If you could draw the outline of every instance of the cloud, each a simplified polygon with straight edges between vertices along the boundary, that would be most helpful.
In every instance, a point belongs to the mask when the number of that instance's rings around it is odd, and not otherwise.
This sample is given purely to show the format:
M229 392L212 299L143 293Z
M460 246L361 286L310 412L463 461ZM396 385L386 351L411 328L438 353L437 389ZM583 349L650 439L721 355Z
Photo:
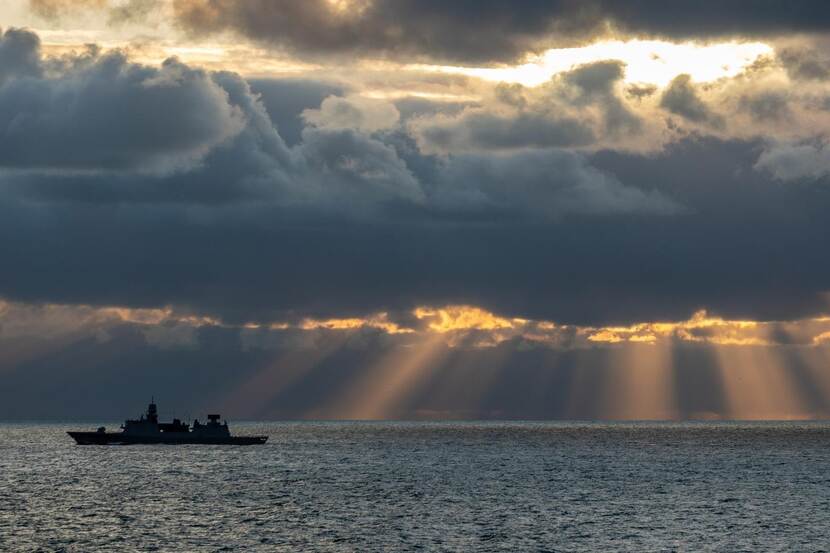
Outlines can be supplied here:
M420 188L394 150L357 129L332 128L328 121L319 120L324 129L308 129L303 146L295 152L289 151L266 110L245 81L232 73L209 73L168 58L159 69L132 63L120 52L100 56L94 53L60 60L40 59L40 65L50 70L34 77L15 73L0 89L0 121L7 131L0 137L0 165L26 172L8 174L5 185L18 188L25 195L91 201L166 201L199 203L259 198L281 205L311 203L320 207L342 204L341 211L363 211L362 207L391 197L418 201ZM397 117L395 107L381 102L379 121L390 113ZM352 102L377 109L378 102L357 100Z
M318 204L339 206L348 210L358 206L346 206L356 200L360 202L380 202L397 199L420 203L425 199L421 185L392 147L351 129L320 129L308 128L304 131L301 153L304 164L306 181L301 192L311 194L311 200Z
M648 84L634 84L626 86L625 90L625 95L637 99L642 99L651 96L657 92L657 86Z
M246 124L240 109L230 103L226 92L205 72L169 59L158 69L130 63L122 54L113 53L102 56L79 57L64 68L52 63L47 72L37 50L37 37L25 31L7 31L0 42L0 55L11 58L0 92L0 126L5 130L0 137L0 166L19 169L115 170L132 169L168 171L190 167L199 162L212 149L240 132Z
M175 0L174 7L179 23L194 32L199 33L235 30L254 39L303 54L422 56L472 60L507 59L517 57L532 47L541 35L549 33L560 25L549 16L564 10L565 2L529 2L518 11L498 2L461 2L450 5L437 2L390 1L350 2L339 6L323 0L315 0L299 3L288 1L256 1L242 3L227 1ZM591 28L597 23L593 21L586 24ZM481 40L480 36L488 36L489 40ZM564 20L563 25L573 26Z
M394 103L400 114L401 122L405 124L409 119L430 115L440 114L451 115L458 114L466 108L477 105L476 101L455 101L435 100L414 96L409 96L394 100Z
M482 147L510 150L533 146L544 150L494 157L453 157L439 162L400 141L399 112L393 103L356 95L325 97L316 109L305 108L299 115L306 124L293 148L285 144L265 103L240 76L226 72L209 73L168 58L159 68L133 64L121 52L100 55L94 49L85 54L39 61L50 70L35 77L17 75L0 88L0 120L8 120L1 165L40 174L9 174L5 185L30 199L96 202L153 202L209 204L255 200L280 208L295 206L353 217L384 217L389 205L439 214L459 209L481 217L493 213L558 217L570 213L676 213L677 205L654 190L646 192L630 187L584 165L579 155L548 149L585 141L591 134L575 117L542 121L526 115L501 120L484 112L460 112L469 119L469 141ZM618 64L606 64L608 76L588 76L579 81L583 67L572 73L585 104L614 102L612 87L622 73ZM258 82L269 97L271 112L297 118L298 114L279 110L280 84ZM289 95L289 105L299 106ZM459 198L472 199L464 206Z
M700 98L696 89L691 82L691 76L684 74L673 79L662 95L660 102L660 106L668 111L692 122L703 123L717 121L717 116L713 114L707 105Z
M692 133L728 140L750 140L773 137L778 140L801 141L824 135L830 120L827 85L822 81L803 81L795 88L783 65L770 57L731 77L697 84L686 74L678 76L665 87L636 87L635 91L623 81L625 65L617 60L604 60L578 66L554 75L547 83L534 87L503 83L484 85L478 89L481 99L475 104L452 112L426 113L409 117L405 123L422 151L436 154L497 152L548 147L556 147L584 151L610 149L656 153L667 145Z
M409 125L423 150L433 152L474 152L559 147L557 148L596 146L613 141L624 136L628 143L643 130L643 122L625 103L620 96L621 80L625 71L622 62L611 60L582 65L556 76L547 84L536 89L526 89L518 85L497 84L493 91L495 102L469 107L456 114L426 115L412 120Z
M29 5L31 10L38 15L47 19L57 19L73 12L88 10L100 10L105 9L108 5L108 0L29 0Z
M777 180L788 181L799 179L810 179L814 180L821 179L830 175L830 146L825 142L799 143L780 142L772 144L762 152L755 165L756 170L766 171L773 175Z
M624 32L634 34L646 34L680 40L700 38L733 37L772 37L800 33L820 33L827 30L830 23L828 6L821 1L809 0L797 0L784 9L779 3L762 1L747 3L733 3L725 4L710 0L699 2L687 0L667 4L658 0L639 0L623 3L609 0L601 4L613 24Z
M302 115L305 121L319 128L336 130L349 129L355 129L369 133L381 130L393 128L399 121L400 115L396 107L391 103L381 100L357 96L345 97L330 96L325 98L318 109L306 109Z
M127 0L122 3L109 6L109 23L116 24L134 23L144 21L155 11L161 11L162 4L163 0Z
M82 18L90 13L101 13L107 15L107 22L111 25L117 25L140 22L144 21L155 12L161 12L167 0L28 0L29 7L32 13L52 23L60 21L72 20L78 17Z
M619 92L620 84L625 72L625 64L616 60L606 60L578 66L570 71L559 75L559 79L577 89L576 103L592 104L596 105L601 109L603 118L602 125L605 133L613 136L623 132L628 136L639 133L642 128L642 122L624 103Z
M786 67L773 58L767 57L733 77L702 84L693 83L687 75L682 75L673 80L657 99L660 103L655 104L649 99L638 101L631 106L643 120L653 122L662 116L655 108L678 116L664 119L665 125L660 135L651 132L651 140L661 135L665 140L655 142L660 148L666 143L665 136L672 136L671 141L691 133L710 135L727 140L764 140L796 143L808 142L816 137L824 137L830 120L830 113L822 106L827 93L827 83L815 80L793 80Z
M318 108L324 99L330 96L344 96L348 90L344 85L307 79L295 79L284 78L280 79L249 79L251 89L259 98L280 135L288 145L295 145L300 142L302 129L306 126L301 114L304 110Z
M561 78L566 82L578 88L581 94L586 97L597 96L605 97L613 94L614 83L623 78L625 64L616 60L607 60L581 65L564 74Z
M0 340L26 340L35 337L51 340L76 339L82 336L94 337L99 343L108 341L112 327L129 326L140 330L150 345L164 349L194 347L199 332L208 329L218 333L221 329L238 331L244 347L279 349L296 347L313 348L319 339L340 335L348 337L361 333L398 339L404 345L416 344L430 334L438 334L448 347L488 349L510 340L525 340L528 346L556 349L582 349L626 343L688 342L722 345L799 346L818 346L826 342L830 333L830 320L826 317L788 321L727 320L699 310L686 320L642 322L625 326L592 326L559 324L554 321L504 317L472 305L417 306L409 312L391 315L386 312L368 314L364 317L318 319L307 317L263 323L248 322L228 323L220 319L179 311L171 307L157 308L97 307L88 305L30 304L0 300ZM287 341L305 334L304 338L293 344ZM353 347L367 347L366 343L354 342Z
M826 81L830 76L830 58L824 52L826 45L821 44L817 44L810 47L784 48L777 52L778 58L784 66L787 72L790 77L798 80L815 81Z
M494 113L478 108L471 108L457 116L443 116L417 121L412 125L426 151L455 151L508 150L532 147L539 148L581 146L593 143L595 139L592 128L575 117L558 117L554 116L542 117L533 113L503 114Z
M538 52L551 47L590 41L613 33L624 36L648 36L679 40L720 38L773 37L791 33L822 33L830 27L827 5L816 0L796 0L785 8L770 2L742 3L726 6L721 3L681 1L669 4L653 0L622 2L608 0L570 1L525 1L519 8L494 0L460 1L449 3L427 0L378 0L337 3L315 0L300 3L284 0L252 0L245 2L226 0L173 0L178 23L195 33L211 33L231 30L256 40L303 55L326 55L430 58L475 63L520 60L527 52Z
M8 80L17 77L38 77L42 74L40 47L40 40L37 34L25 30L15 29L7 29L0 37L0 86Z
M752 115L752 117L759 121L779 121L792 114L789 104L790 100L788 92L779 90L763 90L753 94L747 95L741 98L740 105Z
M617 179L586 164L581 156L569 152L556 150L522 152L508 156L482 155L454 156L446 165L442 183L435 192L439 203L460 210L482 207L498 212L532 213L544 217L556 217L571 213L590 214L602 214L637 213L657 215L671 215L684 212L683 207L656 191L648 191L623 185Z

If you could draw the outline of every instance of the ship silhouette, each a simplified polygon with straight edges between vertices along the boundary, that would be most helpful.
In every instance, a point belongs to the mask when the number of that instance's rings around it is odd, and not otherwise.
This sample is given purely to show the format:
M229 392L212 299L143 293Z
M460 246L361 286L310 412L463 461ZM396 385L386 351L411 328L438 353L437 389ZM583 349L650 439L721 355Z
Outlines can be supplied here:
M176 418L170 423L159 422L157 406L152 399L146 412L139 419L125 420L120 432L107 432L105 427L99 427L95 432L73 431L66 432L80 445L117 445L140 444L199 444L222 445L253 445L265 443L269 436L231 436L227 422L220 423L220 414L208 414L208 422L204 424L195 419L192 427Z

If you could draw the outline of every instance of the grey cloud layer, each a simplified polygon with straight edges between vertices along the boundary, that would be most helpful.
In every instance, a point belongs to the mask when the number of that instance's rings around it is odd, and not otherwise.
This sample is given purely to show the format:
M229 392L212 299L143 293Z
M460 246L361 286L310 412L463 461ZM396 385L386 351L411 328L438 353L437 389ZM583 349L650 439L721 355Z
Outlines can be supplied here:
M41 60L37 35L25 31L9 30L0 39L0 55L7 63L4 67L5 78L0 81L0 167L27 169L175 169L193 165L213 148L241 131L244 125L242 111L229 104L226 92L203 71L193 69L170 59L158 69L131 64L120 54L81 56L63 64Z
M826 184L783 186L752 169L760 144L705 142L683 144L656 158L604 153L592 162L626 182L671 185L673 195L694 208L691 213L667 217L573 215L559 220L518 221L495 211L485 219L460 209L437 220L397 207L398 220L362 222L324 212L237 203L220 207L168 206L93 204L77 196L71 203L41 196L36 203L8 197L0 210L0 254L11 269L0 273L0 290L4 296L29 301L145 306L178 305L241 322L248 320L285 320L291 313L340 316L409 309L417 305L474 304L504 314L584 324L685 319L701 307L734 318L787 319L822 313L826 308L822 298L830 280L830 264L822 253L828 229ZM545 207L531 188L517 191ZM498 180L479 167L483 179Z
M579 323L685 319L702 307L735 318L793 318L823 312L822 294L829 288L830 265L819 252L828 233L826 177L819 162L810 179L780 185L781 175L759 156L766 144L757 138L703 138L689 131L666 149L645 155L615 151L578 152L524 142L515 148L430 154L421 149L409 126L439 116L455 122L488 114L482 106L457 106L449 110L425 108L423 115L328 88L322 84L254 82L254 87L234 73L206 73L170 60L158 69L137 65L118 55L87 54L58 61L33 57L33 36L10 30L0 43L0 52L16 61L0 86L3 140L18 128L14 116L21 86L44 91L30 98L34 103L64 92L80 106L98 98L112 128L88 113L68 108L73 131L48 103L35 103L44 119L23 120L31 149L9 158L0 178L0 255L9 269L0 272L0 295L24 301L144 306L172 305L237 321L406 311L418 305L473 304L504 314ZM582 121L583 111L593 113L592 132L629 138L642 122L622 98L619 63L607 62L576 69L539 90ZM493 95L504 117L544 114L546 103L520 89L503 87ZM154 148L158 129L169 129L168 144ZM290 146L281 137L282 125L296 125ZM103 145L97 132L110 136L119 129L127 131ZM132 99L120 112L115 95ZM308 88L317 100L297 99ZM37 138L53 147L37 151Z
M705 39L717 37L751 37L822 32L830 29L830 7L822 0L794 0L783 7L780 2L765 0L738 2L640 0L628 2L609 0L527 0L520 2L504 2L500 0L465 0L449 2L433 0L362 0L349 3L341 11L325 0L298 2L287 0L253 0L242 2L231 0L174 0L178 22L195 33L234 30L255 39L306 54L349 54L362 53L374 56L420 56L480 63L517 59L527 52L590 39L614 29L629 36L657 36L672 39Z

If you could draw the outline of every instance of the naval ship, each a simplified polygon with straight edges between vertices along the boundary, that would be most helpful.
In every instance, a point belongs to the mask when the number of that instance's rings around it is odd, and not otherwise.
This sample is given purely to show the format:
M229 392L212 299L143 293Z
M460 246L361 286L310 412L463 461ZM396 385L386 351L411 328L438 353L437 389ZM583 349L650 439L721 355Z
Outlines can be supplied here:
M220 423L220 414L208 414L208 423L202 424L196 419L191 427L177 418L168 423L159 423L156 403L151 400L146 413L136 420L126 420L119 432L107 432L105 427L99 427L95 432L71 431L67 433L80 445L116 445L139 444L199 444L222 445L252 445L265 443L269 436L231 436L226 422Z

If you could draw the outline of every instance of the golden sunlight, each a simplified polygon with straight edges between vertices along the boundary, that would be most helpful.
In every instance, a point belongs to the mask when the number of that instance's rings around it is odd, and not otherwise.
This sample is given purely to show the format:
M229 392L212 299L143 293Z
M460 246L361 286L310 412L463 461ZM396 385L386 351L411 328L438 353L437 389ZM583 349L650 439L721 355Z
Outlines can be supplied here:
M382 356L366 369L365 373L342 392L340 397L324 408L322 414L328 417L343 418L357 420L373 420L400 416L399 410L405 408L411 398L417 395L448 351L440 335L432 335L409 347L396 348ZM311 415L319 417L322 412L314 411Z
M600 385L601 389L595 392L601 394L601 414L603 419L647 420L673 420L678 418L673 376L673 362L671 358L671 344L666 340L655 346L645 345L639 346L635 345L614 350L609 355L604 371L605 376Z
M618 41L597 42L584 47L551 49L521 65L510 67L472 67L438 66L418 64L409 67L418 70L461 74L493 81L513 82L531 87L543 84L556 74L580 65L603 60L619 60L626 63L625 82L646 83L664 86L679 74L689 74L695 82L705 82L736 75L760 57L771 54L773 50L769 45L758 42L732 42L716 44L676 43L652 40L638 40Z
M414 314L417 318L428 321L428 328L433 331L443 333L458 330L492 330L512 328L514 323L525 322L518 319L511 320L499 317L492 313L482 309L470 306L459 305L455 306L448 306L436 309L424 307L415 308Z

